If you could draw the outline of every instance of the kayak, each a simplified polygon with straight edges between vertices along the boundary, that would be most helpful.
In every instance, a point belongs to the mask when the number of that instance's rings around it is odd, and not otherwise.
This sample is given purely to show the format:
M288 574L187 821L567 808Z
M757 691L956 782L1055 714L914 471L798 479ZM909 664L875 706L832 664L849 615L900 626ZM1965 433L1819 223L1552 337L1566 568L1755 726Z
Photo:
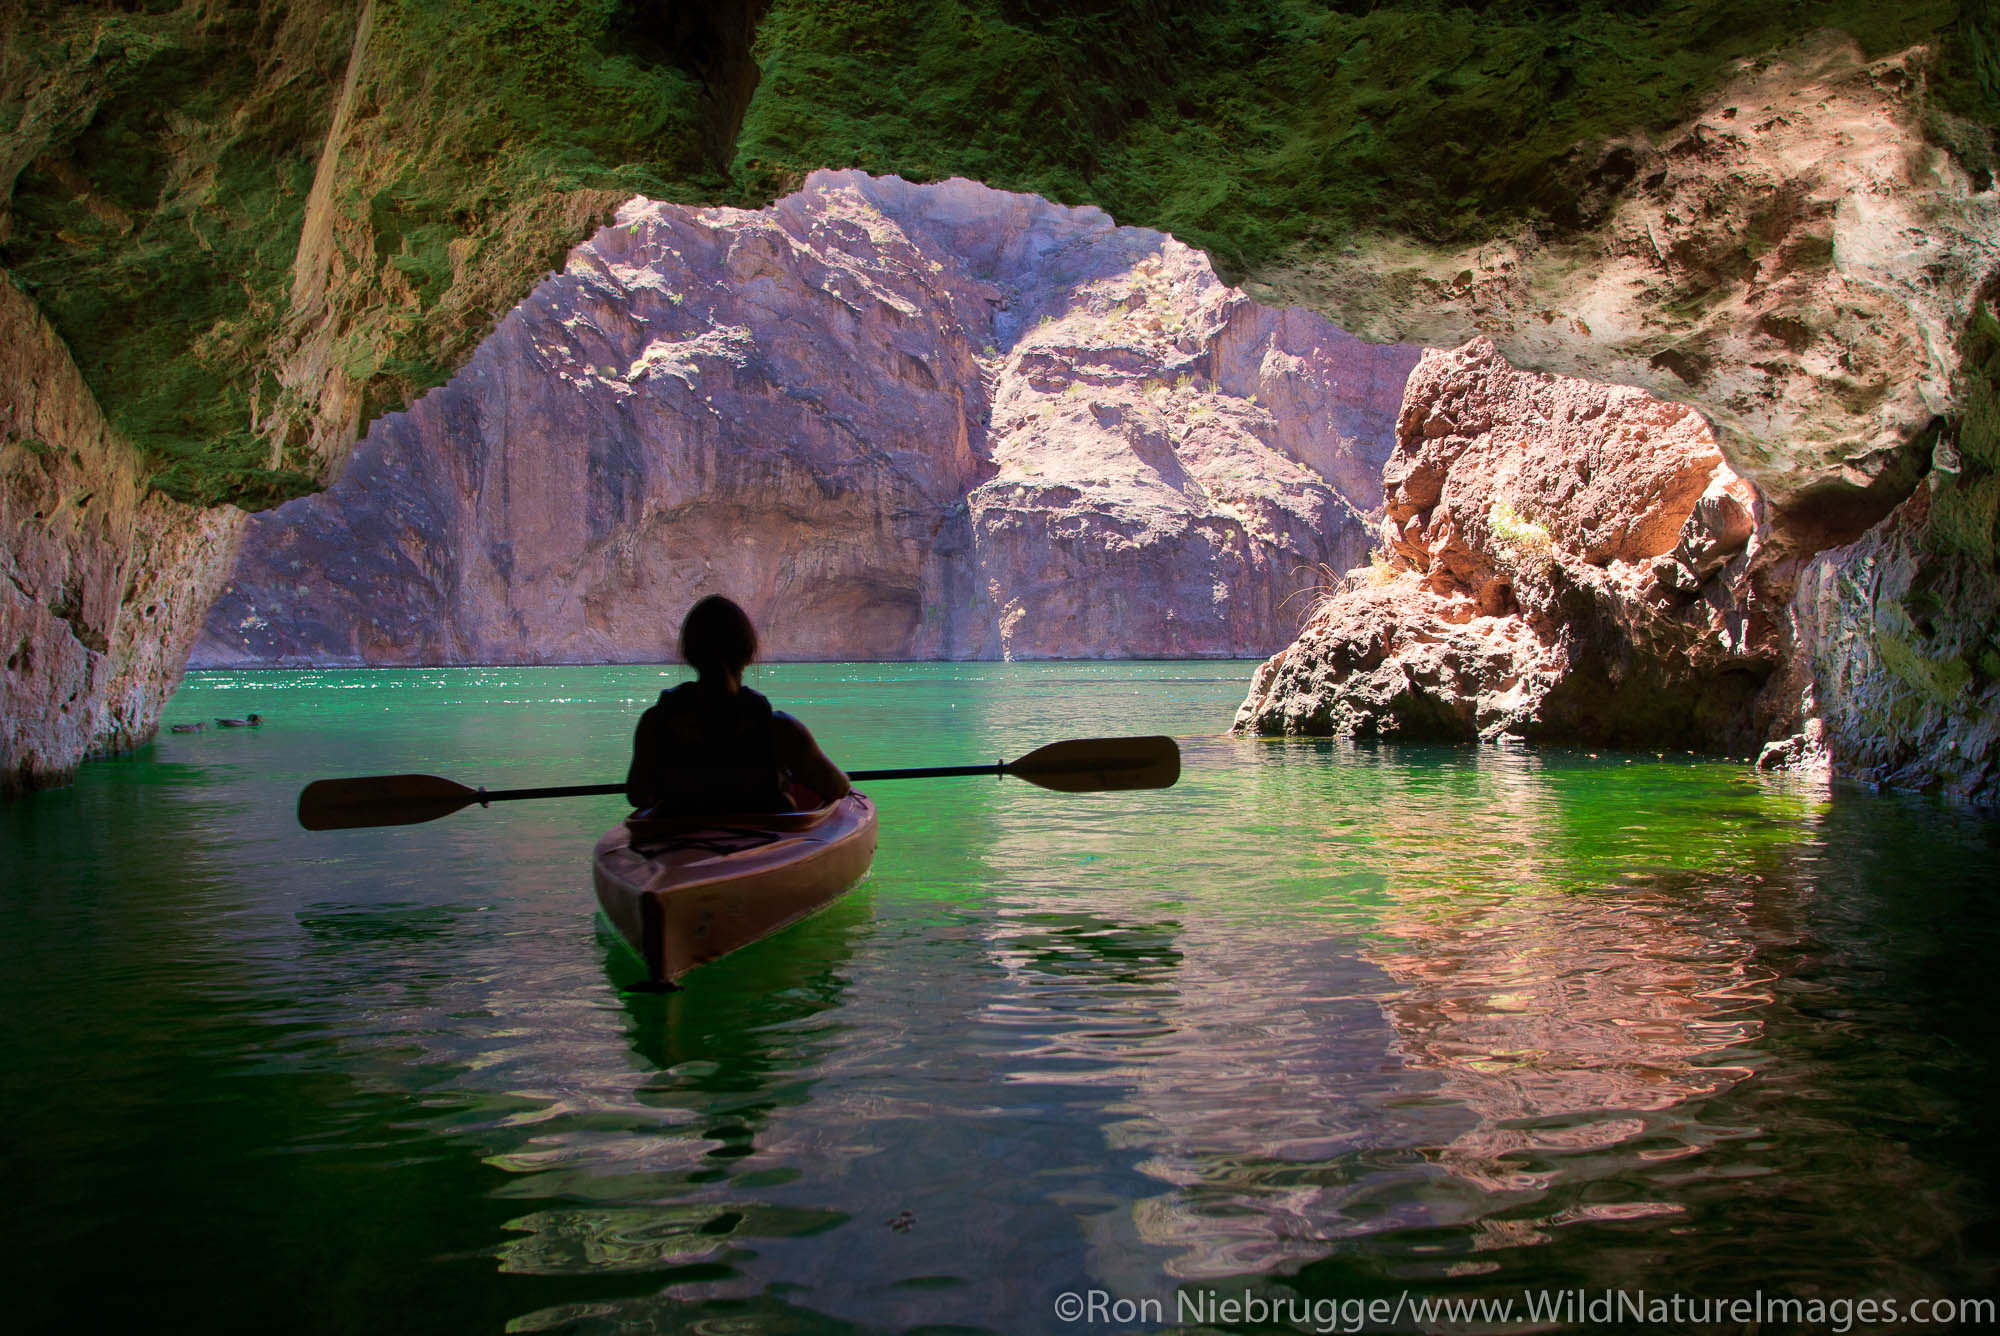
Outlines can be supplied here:
M679 819L629 818L601 836L593 853L594 887L605 916L646 962L652 983L669 985L690 970L779 931L830 904L866 875L878 841L875 804L862 794L853 792L833 803L804 811L718 815Z

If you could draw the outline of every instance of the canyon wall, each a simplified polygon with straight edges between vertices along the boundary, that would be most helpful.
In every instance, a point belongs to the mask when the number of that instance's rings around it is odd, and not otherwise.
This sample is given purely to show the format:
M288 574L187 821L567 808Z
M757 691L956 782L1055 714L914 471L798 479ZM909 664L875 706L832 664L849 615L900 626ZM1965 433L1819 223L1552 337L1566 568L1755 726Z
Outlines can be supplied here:
M1728 464L1768 494L1766 550L1789 561L1829 550L1784 619L1795 653L1777 670L1798 706L1781 754L1809 757L1849 737L1848 773L1976 791L1995 632L1984 602L1995 501L1963 385L1978 293L1995 272L2000 12L1979 0L1858 8L1840 1L1695 0L1643 15L1613 7L1450 10L1411 0L1300 15L1277 0L1190 8L1164 23L1152 4L853 6L746 0L661 13L631 5L475 5L466 0L222 0L180 7L31 1L0 13L0 76L18 113L0 125L0 262L67 348L114 431L132 442L134 485L185 501L267 506L331 481L370 420L447 377L561 254L632 195L757 206L830 162L934 180L957 174L1105 208L1198 245L1255 299L1301 303L1372 339L1455 344L1481 332L1521 368L1638 385L1707 414ZM83 531L44 522L48 466L7 455L13 566L96 562ZM108 698L10 669L8 718L109 714ZM989 534L1029 552L1057 482ZM995 604L941 638L1012 635L1035 619ZM1054 607L1101 570L1057 562L1030 581ZM1230 402L1283 414L1274 396L1224 387L1183 424L1229 419ZM129 580L117 619L136 628L159 602ZM35 622L58 644L69 605L54 585ZM1033 403L994 378L987 399L1001 416ZM1120 402L1112 434L1139 432L1140 405ZM987 486L1033 477L994 458ZM74 747L122 746L115 724ZM1210 550L1235 537L1195 524ZM144 652L176 658L170 635Z
M0 793L67 783L84 757L130 750L154 736L161 706L180 681L187 651L227 570L244 516L233 507L197 508L174 502L142 486L133 449L104 419L62 343L21 293L0 282L0 554L7 578L0 586L0 655L6 662L0 685Z
M1318 603L1299 640L1260 667L1234 724L1240 732L1453 741L1524 739L1637 748L1692 746L1790 769L1989 802L2000 800L2000 579L1994 561L2000 462L2000 322L1980 317L1956 394L1963 407L1922 486L1888 517L1848 544L1828 545L1824 519L1809 508L1781 509L1725 463L1702 416L1640 390L1517 371L1483 338L1451 352L1428 351L1407 384L1395 452L1384 471L1386 511L1373 564L1352 571Z
M1106 215L957 181L924 187L858 173L823 173L767 210L693 209L635 199L506 319L453 381L376 424L332 488L256 516L194 656L200 666L660 660L692 599L719 590L744 602L779 658L1234 656L1267 653L1297 630L1300 589L1363 558L1411 349L1365 345L1308 312L1265 310L1216 279L1203 256L1159 233L1115 226Z
M2000 205L1990 155L1951 153L1943 141L1986 142L1984 128L1956 124L1928 87L1935 53L1919 49L1870 60L1840 34L1822 33L1742 69L1698 115L1666 134L1602 145L1576 205L1587 232L1567 239L1530 236L1459 250L1397 242L1279 267L1248 286L1334 310L1371 335L1444 340L1491 334L1413 377L1389 480L1387 560L1322 605L1298 645L1260 670L1237 727L1263 731L1459 737L1513 735L1629 745L1696 745L1881 784L2000 799L2000 584L1992 556L2000 507L1993 300L2000 267ZM1617 512L1644 546L1612 556L1538 473L1553 469L1584 490L1604 470L1639 470ZM1668 400L1697 406L1713 430L1721 474L1687 456ZM1520 377L1508 361L1649 388L1637 419L1630 393ZM1741 552L1707 572L1684 560L1698 523ZM1603 400L1588 434L1562 402L1578 394ZM1666 493L1643 475L1685 469Z

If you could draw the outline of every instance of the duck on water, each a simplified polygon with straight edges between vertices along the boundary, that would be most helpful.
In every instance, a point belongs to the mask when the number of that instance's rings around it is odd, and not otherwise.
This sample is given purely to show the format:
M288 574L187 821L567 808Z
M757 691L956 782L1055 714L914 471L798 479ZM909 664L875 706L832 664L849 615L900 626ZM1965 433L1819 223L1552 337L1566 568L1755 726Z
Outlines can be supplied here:
M214 723L223 728L259 728L263 721L260 714L252 713L243 718L216 718ZM204 731L207 726L205 722L190 722L176 723L169 726L171 732L177 734L186 734Z

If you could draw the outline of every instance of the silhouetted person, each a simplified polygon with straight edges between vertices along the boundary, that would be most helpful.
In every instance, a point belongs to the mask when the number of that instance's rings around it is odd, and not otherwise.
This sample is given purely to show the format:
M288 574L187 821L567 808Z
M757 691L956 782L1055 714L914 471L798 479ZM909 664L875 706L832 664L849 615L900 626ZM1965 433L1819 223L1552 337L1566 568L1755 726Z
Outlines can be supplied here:
M807 729L791 716L774 710L763 695L742 685L742 673L755 658L758 641L749 617L728 598L709 596L693 605L680 631L680 655L698 673L698 680L664 691L638 722L625 796L636 810L656 809L655 815L789 810L794 806L785 786L797 782L830 803L852 788L845 774L823 754Z

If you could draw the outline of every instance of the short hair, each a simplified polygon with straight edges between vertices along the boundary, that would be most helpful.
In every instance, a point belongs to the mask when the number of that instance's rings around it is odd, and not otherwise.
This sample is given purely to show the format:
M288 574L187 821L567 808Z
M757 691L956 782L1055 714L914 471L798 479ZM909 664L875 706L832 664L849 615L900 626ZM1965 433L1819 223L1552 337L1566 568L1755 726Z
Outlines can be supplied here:
M758 639L750 619L738 605L726 597L712 595L699 600L686 615L680 631L679 648L681 659L704 674L713 671L741 673L756 658Z

